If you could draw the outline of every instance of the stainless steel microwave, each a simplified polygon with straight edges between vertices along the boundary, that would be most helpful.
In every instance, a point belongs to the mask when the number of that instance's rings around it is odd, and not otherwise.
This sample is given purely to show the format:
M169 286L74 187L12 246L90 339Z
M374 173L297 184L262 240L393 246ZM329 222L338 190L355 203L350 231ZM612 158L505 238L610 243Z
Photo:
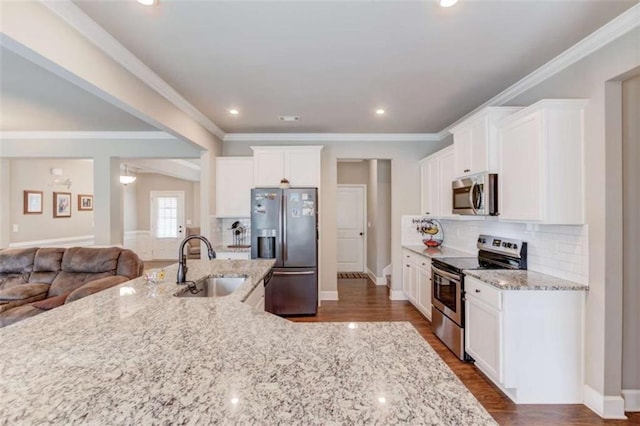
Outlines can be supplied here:
M490 173L481 173L452 181L452 189L453 213L463 215L480 215L491 216L498 215L498 175Z

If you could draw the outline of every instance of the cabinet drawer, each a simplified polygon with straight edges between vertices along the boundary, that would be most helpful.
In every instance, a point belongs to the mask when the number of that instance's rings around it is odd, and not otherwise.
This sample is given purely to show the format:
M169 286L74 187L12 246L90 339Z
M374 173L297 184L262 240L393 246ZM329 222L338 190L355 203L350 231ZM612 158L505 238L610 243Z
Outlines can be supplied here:
M216 254L216 258L219 259L224 260L245 259L250 259L250 253L248 252L217 252Z
M467 297L478 299L499 310L502 310L502 292L472 277L467 276L465 279L465 290Z

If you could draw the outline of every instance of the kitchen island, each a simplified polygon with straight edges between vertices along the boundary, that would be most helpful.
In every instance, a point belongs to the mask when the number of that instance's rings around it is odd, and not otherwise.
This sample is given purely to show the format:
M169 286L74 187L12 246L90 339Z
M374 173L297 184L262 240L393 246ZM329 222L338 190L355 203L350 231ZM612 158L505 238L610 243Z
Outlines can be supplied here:
M151 286L140 278L63 306L0 330L0 424L211 424L395 424L492 425L496 423L409 323L293 323L268 313L258 311L243 302L273 266L273 261L227 260L189 260L187 278L195 281L213 275L247 276L247 281L229 296L217 298L177 298L172 295L181 287L175 284L176 265L167 268L165 281Z

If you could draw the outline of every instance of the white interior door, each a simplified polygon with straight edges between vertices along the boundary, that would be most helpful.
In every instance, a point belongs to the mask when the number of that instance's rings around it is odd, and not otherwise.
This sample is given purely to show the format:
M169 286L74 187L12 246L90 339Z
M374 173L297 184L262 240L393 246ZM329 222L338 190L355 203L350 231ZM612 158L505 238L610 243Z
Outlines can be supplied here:
M365 213L365 186L357 186L339 185L337 191L337 268L338 272L364 272L365 234L364 236Z
M184 195L184 191L151 191L150 198L150 210L151 216L150 220L152 243L152 259L178 259L178 254L179 246L185 235L184 212L185 208Z

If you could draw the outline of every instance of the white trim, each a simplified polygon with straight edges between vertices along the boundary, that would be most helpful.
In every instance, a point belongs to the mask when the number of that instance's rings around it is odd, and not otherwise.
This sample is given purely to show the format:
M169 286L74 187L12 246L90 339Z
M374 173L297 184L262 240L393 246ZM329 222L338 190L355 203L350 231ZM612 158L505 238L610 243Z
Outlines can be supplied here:
M218 137L222 139L226 133L203 114L124 46L88 16L70 0L41 0L43 4L53 12L118 63L169 101Z
M409 300L408 299L407 297L402 290L390 290L390 294L389 296L390 300L399 301Z
M81 235L83 236L78 236L59 238L41 240L37 240L13 243L8 244L10 248L40 247L61 247L86 246L90 246L94 245L94 235Z
M255 142L259 141L270 142L329 142L333 141L342 142L364 141L377 142L409 142L413 141L422 142L432 142L441 140L440 135L435 133L402 133L398 134L376 133L228 133L224 136L223 141L228 142Z
M585 405L601 417L605 419L627 419L624 413L625 403L622 396L605 396L588 385L585 384L583 395Z
M178 140L175 136L161 131L0 131L0 139L5 140L78 140L106 139L109 140Z
M520 80L445 128L438 133L439 139L444 139L453 127L475 114L480 110L488 106L500 106L584 58L611 42L640 26L640 4L632 7L578 42Z
M622 394L624 401L624 410L627 412L640 412L640 389L623 389Z
M377 286L381 286L386 285L386 279L383 277L378 277L368 268L366 268L366 272L372 282L374 282Z
M320 301L337 301L339 300L338 295L338 291L320 291L319 293L319 297Z

